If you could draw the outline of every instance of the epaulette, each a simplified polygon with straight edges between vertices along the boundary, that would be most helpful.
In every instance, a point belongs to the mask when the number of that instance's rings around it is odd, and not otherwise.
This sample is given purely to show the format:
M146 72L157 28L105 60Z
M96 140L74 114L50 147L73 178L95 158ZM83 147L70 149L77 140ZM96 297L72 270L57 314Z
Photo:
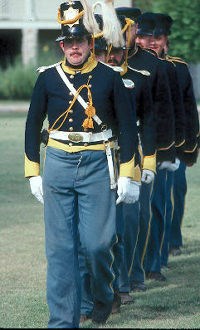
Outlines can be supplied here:
M106 66L111 68L112 69L117 72L123 72L123 68L122 68L119 66L112 66L104 62L100 61L99 60L100 63Z
M57 65L61 64L62 61L60 61L56 63L48 66L42 66L38 68L37 69L36 71L40 73L45 71L50 68L56 67Z
M158 54L153 50L148 48L144 48L144 50L148 52L149 53L150 53L155 56L158 57Z
M131 70L139 73L146 76L150 76L151 74L149 71L145 70L138 70L133 68L129 66L128 65L128 69L130 69Z
M174 62L174 60L173 62L170 58L169 60L166 56L165 58L159 57L160 60L169 62L174 66L176 66Z
M168 55L167 54L166 59L172 62L176 62L186 64L184 65L188 65L187 62L186 62L181 58L173 56Z

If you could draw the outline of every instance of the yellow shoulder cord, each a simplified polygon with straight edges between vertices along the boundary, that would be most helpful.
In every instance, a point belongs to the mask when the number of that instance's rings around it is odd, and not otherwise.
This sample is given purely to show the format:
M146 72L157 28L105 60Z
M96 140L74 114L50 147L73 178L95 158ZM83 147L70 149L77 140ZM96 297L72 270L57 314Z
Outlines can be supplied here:
M134 20L129 19L131 18L127 18L125 19L126 23L123 29L122 28L122 33L126 32L126 30L128 34L127 39L127 43L125 51L125 60L124 65L127 66L128 66L128 49L130 45L131 35L131 26L135 23ZM126 73L125 71L124 74Z
M68 109L64 112L57 118L53 124L48 130L48 132L52 131L53 129L55 130L59 130L62 126L66 120L69 113L72 107L76 101L78 96L82 90L83 88L87 88L88 92L88 99L89 103L87 108L85 109L85 113L87 116L82 125L85 128L94 128L93 121L92 117L96 114L96 111L93 105L92 97L90 88L88 84L89 84L89 77L87 84L85 84L79 87ZM55 126L58 122L63 116L65 116L64 117L60 125L56 128L55 127Z
M106 53L106 58L105 62L108 63L109 56L113 46L112 45L111 43L108 47L107 54Z
M57 21L59 24L64 25L69 24L73 24L78 20L84 15L84 10L80 12L77 16L72 19L66 20L62 20L61 18L60 7L58 10Z

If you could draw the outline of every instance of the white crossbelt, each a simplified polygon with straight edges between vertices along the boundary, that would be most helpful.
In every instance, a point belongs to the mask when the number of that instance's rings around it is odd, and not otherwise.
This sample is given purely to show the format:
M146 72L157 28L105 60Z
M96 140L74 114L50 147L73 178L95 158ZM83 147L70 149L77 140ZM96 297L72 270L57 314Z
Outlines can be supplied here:
M85 143L102 141L102 139L105 143L108 139L112 137L112 132L109 128L108 130L103 131L100 133L96 133L74 132L68 133L67 139L68 141L70 136L72 141L76 143L81 142L85 142ZM115 178L114 172L114 168L111 149L108 143L104 146L106 146L106 153L110 178L110 185L111 189L115 189L117 184ZM56 69L61 78L66 85L73 94L75 96L77 92L73 85L74 84L71 84L64 72L59 63L59 65L56 65ZM88 105L80 95L79 96L78 94L77 99L84 109L85 109L89 106ZM95 114L92 118L93 118L95 122L99 125L103 124L102 123L101 119ZM50 132L50 138L51 137L55 139L62 139L59 137L60 138L51 135L53 131ZM56 131L55 134L60 133L60 131Z
M54 139L67 141L68 140L73 142L76 143L82 142L87 143L103 141L108 141L108 139L112 138L113 134L111 129L109 129L98 133L86 132L72 132L58 131L54 130L50 132L49 137Z
M56 69L58 72L63 81L69 89L73 94L74 95L76 95L77 91L74 87L73 84L71 84L61 67L62 66L58 65L57 64ZM78 95L77 98L77 99L79 102L83 107L85 110L88 106L88 105L85 101L81 96L82 95ZM92 117L98 125L101 125L102 123L101 119L96 115L92 116Z

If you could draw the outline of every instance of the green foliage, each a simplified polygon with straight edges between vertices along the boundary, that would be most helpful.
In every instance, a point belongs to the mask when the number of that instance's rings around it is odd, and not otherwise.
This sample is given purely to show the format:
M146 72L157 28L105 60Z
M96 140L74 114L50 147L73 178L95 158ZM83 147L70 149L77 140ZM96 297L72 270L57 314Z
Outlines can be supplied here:
M36 70L39 66L48 65L52 64L58 61L58 56L54 55L50 55L50 50L46 51L47 52L41 51L36 64L32 63L26 66L22 64L21 58L17 59L14 64L10 64L6 69L0 69L0 99L5 100L30 100L32 92L37 76Z
M174 21L172 28L172 33L169 37L170 43L170 49L169 51L170 55L177 56L182 58L186 61L190 63L198 63L200 60L200 40L199 36L200 16L200 0L178 0L174 1L164 0L146 0L145 2L142 0L136 0L134 4L144 11L162 12L170 15ZM146 3L148 5L145 7Z
M18 100L22 99L25 100L30 99L32 91L36 77L36 74L34 70L32 65L24 67L20 62L21 61L17 61L14 65L10 65L6 70L1 70L0 73L0 98L3 99Z

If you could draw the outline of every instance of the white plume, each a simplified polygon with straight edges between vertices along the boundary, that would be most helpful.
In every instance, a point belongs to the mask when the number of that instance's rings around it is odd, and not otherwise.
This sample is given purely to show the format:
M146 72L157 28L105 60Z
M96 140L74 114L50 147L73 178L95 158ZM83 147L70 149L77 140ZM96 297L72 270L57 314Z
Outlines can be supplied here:
M113 5L113 1L111 0L106 0L103 2L97 1L93 6L93 12L95 11L96 7L100 6L101 10L101 13L103 21L103 35L106 40L108 44L112 44L115 47L122 47L126 44L125 43L121 29L121 25L118 19Z

